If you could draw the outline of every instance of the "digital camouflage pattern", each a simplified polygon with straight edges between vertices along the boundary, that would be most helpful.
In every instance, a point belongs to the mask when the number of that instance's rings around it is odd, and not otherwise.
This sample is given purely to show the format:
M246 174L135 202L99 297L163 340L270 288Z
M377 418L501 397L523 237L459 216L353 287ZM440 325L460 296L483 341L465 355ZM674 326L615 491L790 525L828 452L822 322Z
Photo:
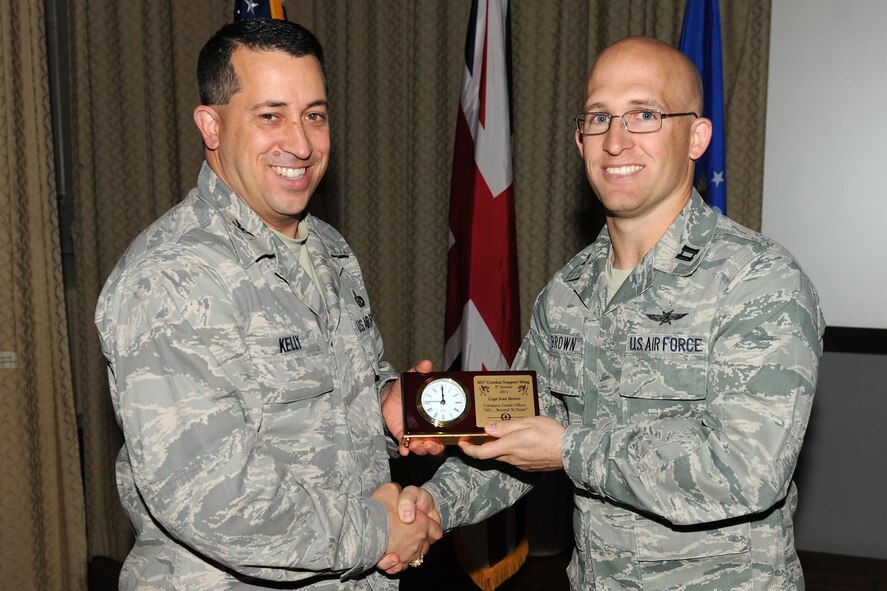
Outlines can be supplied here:
M537 300L530 329L513 365L538 371L541 409L568 427L561 447L565 469L575 486L574 530L577 544L568 571L572 589L784 590L804 587L795 547L792 521L798 494L791 480L813 402L824 324L815 290L792 256L778 244L713 212L694 191L689 203L608 303L604 270L611 246L607 229L554 276ZM483 519L527 492L528 484L491 469L476 471L450 460L426 486L440 504L446 529Z
M96 322L107 361L114 409L126 440L117 461L118 489L135 529L136 542L121 571L120 589L227 590L261 588L263 580L297 583L295 589L396 589L397 583L372 569L387 547L388 522L385 508L368 496L390 478L388 460L397 444L385 434L378 396L381 385L396 377L389 364L381 361L382 347L359 266L346 241L330 226L309 216L307 246L325 297L263 221L204 164L197 188L138 237L110 275L98 302Z

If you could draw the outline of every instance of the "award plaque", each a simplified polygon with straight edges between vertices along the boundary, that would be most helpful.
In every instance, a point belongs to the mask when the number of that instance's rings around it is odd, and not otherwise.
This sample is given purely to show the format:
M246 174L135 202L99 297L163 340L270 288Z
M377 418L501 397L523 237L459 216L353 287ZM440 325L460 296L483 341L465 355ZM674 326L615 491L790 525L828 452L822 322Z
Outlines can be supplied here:
M406 448L413 438L433 438L445 444L454 444L461 439L480 443L489 439L483 428L486 423L535 416L539 413L536 385L536 373L532 371L488 371L480 372L454 371L425 373L409 372L401 374L404 420L404 435L402 443Z

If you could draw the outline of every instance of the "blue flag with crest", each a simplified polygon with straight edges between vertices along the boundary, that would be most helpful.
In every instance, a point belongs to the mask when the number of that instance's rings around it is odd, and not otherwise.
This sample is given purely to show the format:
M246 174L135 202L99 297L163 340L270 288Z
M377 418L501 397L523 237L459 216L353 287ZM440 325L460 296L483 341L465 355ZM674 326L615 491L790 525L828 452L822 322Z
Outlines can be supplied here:
M723 76L719 7L718 0L688 0L686 7L679 45L679 49L695 63L702 77L704 92L703 111L700 115L712 120L713 130L710 145L701 158L697 161L694 183L706 202L721 213L726 214L726 193Z

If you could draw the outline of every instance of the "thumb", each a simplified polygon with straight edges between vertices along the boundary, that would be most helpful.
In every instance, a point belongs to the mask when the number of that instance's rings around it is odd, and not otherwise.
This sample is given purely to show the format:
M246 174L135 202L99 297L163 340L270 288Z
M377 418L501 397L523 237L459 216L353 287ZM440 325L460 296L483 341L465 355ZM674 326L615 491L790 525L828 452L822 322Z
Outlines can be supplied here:
M521 430L525 427L519 418L512 420L486 423L484 429L487 434L494 437L500 438L510 433Z
M400 494L397 501L397 510L399 519L406 524L410 524L415 520L418 498L420 489L414 486L407 486Z
M411 371L422 373L428 373L433 371L433 364L430 360L424 359L415 363Z

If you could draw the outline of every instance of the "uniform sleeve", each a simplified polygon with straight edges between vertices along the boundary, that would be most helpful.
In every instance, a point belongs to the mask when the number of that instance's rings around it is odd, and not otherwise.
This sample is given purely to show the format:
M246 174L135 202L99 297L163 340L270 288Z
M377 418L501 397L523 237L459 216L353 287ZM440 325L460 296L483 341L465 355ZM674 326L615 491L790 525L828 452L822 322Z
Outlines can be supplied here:
M541 475L528 473L502 462L468 460L461 457L454 457L448 459L429 482L423 485L434 497L440 509L444 529L480 522L512 505L528 492ZM566 425L567 417L562 401L550 395L548 386L547 365L543 357L545 349L542 345L535 317L511 368L537 371L537 388L540 404L540 413L549 416Z
M384 353L384 348L382 336L377 324L374 321L371 328L372 334L372 340L374 344L374 349L376 353L376 379L375 383L377 398L381 395L381 392L384 387L398 378L399 374L391 364L383 359Z
M112 392L136 485L154 520L178 542L236 572L263 579L293 581L325 573L353 574L372 568L387 547L388 523L384 507L376 501L316 487L321 466L294 464L276 456L271 438L260 435L262 394L257 385L241 327L245 324L229 290L214 270L195 257L179 256L172 260L152 260L126 272L99 320L111 372Z
M534 482L539 479L539 474L527 473L502 462L473 460L462 456L452 456L446 460L431 479L423 485L433 497L438 506L441 516L441 526L446 532L459 526L477 523L507 508L516 502L531 489Z
M373 357L372 362L375 375L375 387L376 399L381 401L381 394L383 389L398 378L399 374L391 364L383 359L384 355L384 348L382 336L377 324L373 321L370 325L372 347L368 355ZM346 244L349 257L341 259L345 261L346 268L365 291L365 283L356 257ZM391 435L385 424L386 444L386 450L390 459L399 458L400 442Z
M383 389L397 379L399 375L391 364L383 359L384 352L382 336L375 323L372 324L372 338L375 345L376 357L376 373L375 390L377 400L381 401L381 394ZM400 457L399 454L400 443L389 433L387 425L385 425L386 443L386 449L390 458L394 459Z
M699 416L680 415L627 426L599 425L595 430L576 425L568 426L563 446L566 471L578 487L659 516L679 525L697 524L747 515L768 509L786 495L808 423L814 393L824 325L814 288L795 262L783 252L772 252L758 255L731 278L720 296L705 384L707 402Z
M376 395L381 405L381 392L384 387L397 379L398 374L394 370L392 366L386 362L380 361L380 374L376 381ZM399 459L400 455L399 451L401 444L389 431L387 424L384 425L386 440L386 450L390 459Z

